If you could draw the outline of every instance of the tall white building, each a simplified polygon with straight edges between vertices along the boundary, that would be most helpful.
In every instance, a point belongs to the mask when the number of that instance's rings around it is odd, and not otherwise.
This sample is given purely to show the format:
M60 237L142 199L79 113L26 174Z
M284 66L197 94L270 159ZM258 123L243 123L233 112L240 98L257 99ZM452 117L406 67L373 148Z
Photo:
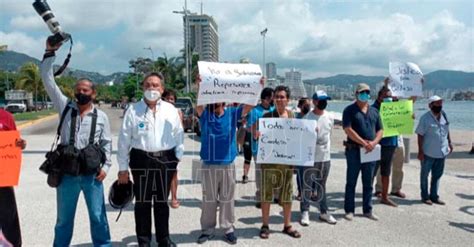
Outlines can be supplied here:
M275 79L277 77L277 73L276 64L272 62L266 64L266 77L269 79Z
M217 62L219 59L219 43L218 28L217 24L212 17L204 14L198 15L192 14L187 16L189 23L189 28L188 37L190 49L191 53L198 53L200 61L208 61Z
M302 81L301 72L298 71L294 68L289 71L290 72L285 72L285 85L286 85L290 88L291 94L291 98L297 99L303 97L307 97L307 94L304 86Z

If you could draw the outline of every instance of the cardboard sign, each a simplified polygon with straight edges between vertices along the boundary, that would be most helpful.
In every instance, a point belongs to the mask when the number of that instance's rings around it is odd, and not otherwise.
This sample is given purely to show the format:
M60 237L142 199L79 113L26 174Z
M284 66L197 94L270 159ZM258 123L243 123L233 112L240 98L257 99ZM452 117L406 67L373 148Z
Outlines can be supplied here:
M270 164L278 164L302 166L314 166L315 150L317 136L316 129L318 123L314 120L278 118L259 118L259 129L260 135L258 143L257 163Z
M198 64L201 81L197 98L197 105L202 105L223 102L234 102L251 105L256 105L258 102L262 88L260 81L262 74L260 66L255 64L241 64L219 63L199 61Z
M404 98L408 98L412 96L423 96L422 89L422 82L423 74L417 64L411 63L389 62L389 82L388 86L391 91L393 96Z
M0 131L0 187L5 187L14 186L18 185L22 157L21 152L21 148L16 146L16 141L20 138L19 131Z

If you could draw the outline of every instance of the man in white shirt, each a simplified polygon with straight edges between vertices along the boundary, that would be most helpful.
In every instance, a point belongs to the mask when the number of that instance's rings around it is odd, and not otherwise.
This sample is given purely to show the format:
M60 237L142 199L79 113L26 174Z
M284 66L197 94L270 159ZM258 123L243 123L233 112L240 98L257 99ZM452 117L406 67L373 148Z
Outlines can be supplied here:
M331 99L324 91L319 90L312 96L314 107L314 109L303 117L303 119L313 120L317 121L317 136L315 154L315 161L313 167L305 167L302 172L302 190L300 207L301 215L301 225L305 226L309 226L309 212L312 189L312 184L316 181L317 199L320 205L320 215L319 219L330 224L335 224L338 222L328 212L326 193L326 182L330 168L330 142L331 134L334 124L334 120L331 114L326 111L327 101Z
M139 246L150 246L151 240L151 213L152 201L156 235L156 240L159 246L176 246L169 238L169 207L167 201L169 195L171 181L176 169L177 164L183 155L184 149L183 141L184 133L178 110L171 104L160 99L165 87L163 76L159 73L149 73L143 80L144 99L131 105L125 114L119 137L117 157L120 171L118 175L119 183L129 183L129 166L134 180L136 233Z

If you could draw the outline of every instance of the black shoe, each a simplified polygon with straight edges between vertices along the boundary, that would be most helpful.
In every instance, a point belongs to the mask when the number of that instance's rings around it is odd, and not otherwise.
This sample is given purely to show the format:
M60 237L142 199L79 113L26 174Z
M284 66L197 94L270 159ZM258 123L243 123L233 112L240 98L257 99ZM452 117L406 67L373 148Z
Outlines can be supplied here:
M255 206L257 207L255 208L261 209L261 203L259 202L257 202Z
M235 245L237 242L237 238L234 233L235 232L232 232L225 234L224 239L226 242L232 245Z
M212 234L201 234L198 239L197 242L198 244L202 244L214 238L214 235Z
M173 243L169 237L166 237L166 238L158 242L158 247L176 247L176 244L174 242Z
M245 176L245 174L242 178L242 183L245 184L248 182L248 176Z
M440 205L446 205L446 203L445 202L438 199L436 200L432 200L433 203Z

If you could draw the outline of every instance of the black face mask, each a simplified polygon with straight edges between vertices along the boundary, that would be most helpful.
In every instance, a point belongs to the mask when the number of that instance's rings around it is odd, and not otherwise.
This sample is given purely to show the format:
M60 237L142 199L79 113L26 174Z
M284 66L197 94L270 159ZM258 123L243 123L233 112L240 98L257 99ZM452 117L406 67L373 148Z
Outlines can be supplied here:
M319 110L323 110L326 109L327 105L327 101L325 100L321 100L319 101L318 102L317 107Z
M442 108L442 106L434 106L434 104L431 108L431 109L435 114L439 114L441 112Z
M77 104L80 105L85 105L89 103L92 99L91 95L81 94L82 93L77 93L76 92L75 97L77 100Z
M310 106L308 105L303 105L301 109L301 113L303 114L307 114L310 110Z

